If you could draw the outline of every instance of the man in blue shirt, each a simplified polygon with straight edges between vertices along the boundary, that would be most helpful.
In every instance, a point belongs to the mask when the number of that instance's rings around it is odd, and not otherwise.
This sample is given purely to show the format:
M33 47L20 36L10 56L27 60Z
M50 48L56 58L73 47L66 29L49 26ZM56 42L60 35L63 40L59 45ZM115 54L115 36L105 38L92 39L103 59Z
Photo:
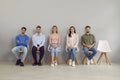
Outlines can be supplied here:
M33 66L39 65L39 66L43 65L41 63L41 61L44 55L44 49L45 39L45 35L41 33L41 26L37 26L36 28L36 32L32 37L33 46L32 49L32 53L34 60ZM36 53L38 53L39 51L39 61L37 61L37 57Z
M25 26L24 28L23 26L21 29L21 34L17 35L16 38L16 47L13 48L12 51L15 56L17 59L16 65L24 66L24 61L27 55L28 49L27 50L29 43L29 37L25 34L26 30ZM18 53L20 52L24 53L20 56L22 57L19 57Z

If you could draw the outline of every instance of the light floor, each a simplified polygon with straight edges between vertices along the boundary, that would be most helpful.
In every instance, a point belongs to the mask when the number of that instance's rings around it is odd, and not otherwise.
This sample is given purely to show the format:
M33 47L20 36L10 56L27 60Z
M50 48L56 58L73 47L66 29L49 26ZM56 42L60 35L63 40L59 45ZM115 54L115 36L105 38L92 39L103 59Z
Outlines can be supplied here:
M0 80L120 80L120 64L114 63L112 63L112 65L103 64L99 65L78 65L74 68L66 65L60 65L56 67L53 67L55 68L48 66L50 65L37 66L33 66L29 64L24 67L15 66L14 63L8 62L0 62Z

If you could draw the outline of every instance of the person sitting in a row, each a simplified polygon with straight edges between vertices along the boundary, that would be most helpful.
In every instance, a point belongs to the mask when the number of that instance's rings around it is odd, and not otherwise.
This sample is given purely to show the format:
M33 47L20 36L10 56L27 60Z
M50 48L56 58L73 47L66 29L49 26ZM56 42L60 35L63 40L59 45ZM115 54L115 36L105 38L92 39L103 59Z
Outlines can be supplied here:
M17 59L16 65L24 66L24 64L23 64L25 59L27 55L28 49L27 49L29 42L29 37L25 34L26 30L25 26L24 28L23 26L21 29L21 34L17 36L16 37L16 47L12 49L12 51L15 55ZM41 61L44 55L45 36L45 35L41 33L41 28L42 27L38 26L36 28L36 35L35 33L32 37L32 42L33 44L32 49L32 53L34 61L33 66L39 65L43 65L41 63ZM75 66L75 64L76 52L79 51L78 45L79 41L79 39L78 34L77 34L74 26L71 26L69 29L69 34L67 34L66 43L66 49L68 53L69 65L71 66ZM81 42L83 46L84 53L88 58L88 60L87 64L93 63L92 59L95 55L97 52L95 48L94 49L95 43L95 39L94 35L90 33L91 26L90 28L90 26L86 26L85 29L86 33L81 37ZM60 52L61 48L61 43L60 39L61 40L60 36L58 32L58 27L54 25L52 28L52 33L49 38L49 49L51 53L51 57L52 63L51 61L51 66L53 66L57 65L57 61L58 53ZM23 53L23 54L20 58L18 55L19 51L22 51ZM39 60L37 60L37 53L39 53ZM89 51L92 51L92 53L89 53Z

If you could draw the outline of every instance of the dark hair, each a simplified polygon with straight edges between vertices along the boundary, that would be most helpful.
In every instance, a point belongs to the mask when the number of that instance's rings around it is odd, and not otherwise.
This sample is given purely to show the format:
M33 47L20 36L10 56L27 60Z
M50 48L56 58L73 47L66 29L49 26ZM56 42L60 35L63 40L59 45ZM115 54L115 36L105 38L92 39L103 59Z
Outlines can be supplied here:
M38 25L36 28L40 28L41 30L41 26Z
M91 30L91 27L90 26L86 26L85 29L90 28Z
M24 29L25 29L25 32L27 30L26 27L22 27L21 30Z
M53 28L56 28L56 30L57 28L56 33L58 33L58 27L55 25L53 25L52 30L52 34L53 32Z
M69 35L67 36L71 37L71 28L75 29L74 30L74 33L76 33L76 30L74 26L71 26L69 29Z

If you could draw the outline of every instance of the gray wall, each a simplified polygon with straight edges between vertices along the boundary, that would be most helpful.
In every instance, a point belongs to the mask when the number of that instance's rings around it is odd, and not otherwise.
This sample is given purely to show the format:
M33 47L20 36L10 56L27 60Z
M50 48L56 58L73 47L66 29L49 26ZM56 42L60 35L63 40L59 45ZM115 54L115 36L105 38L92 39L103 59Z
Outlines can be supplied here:
M65 63L64 62L65 56L66 56L66 52L64 51L65 41L65 37L68 31L69 27L69 26L73 25L76 27L78 35L81 36L84 32L84 27L89 24L92 28L92 33L96 36L97 42L98 44L98 40L103 39L108 40L112 50L113 51L108 54L112 62L120 62L120 45L119 41L120 41L119 35L120 23L120 0L0 0L0 60L3 61L13 61L16 59L15 58L11 52L11 50L15 45L15 36L20 33L20 29L22 26L26 26L28 28L27 33L30 37L30 39L33 34L36 26L38 25L42 26L42 31L46 36L46 48L48 41L48 37L51 32L51 28L53 24L56 24L59 28L59 33L61 34L62 38L62 52L60 55L61 62ZM80 62L83 56L83 54L82 48L78 54L77 54L79 58ZM100 54L99 55L99 51L95 58L97 60ZM29 51L29 55L31 59L31 51ZM50 54L46 50L46 55Z

